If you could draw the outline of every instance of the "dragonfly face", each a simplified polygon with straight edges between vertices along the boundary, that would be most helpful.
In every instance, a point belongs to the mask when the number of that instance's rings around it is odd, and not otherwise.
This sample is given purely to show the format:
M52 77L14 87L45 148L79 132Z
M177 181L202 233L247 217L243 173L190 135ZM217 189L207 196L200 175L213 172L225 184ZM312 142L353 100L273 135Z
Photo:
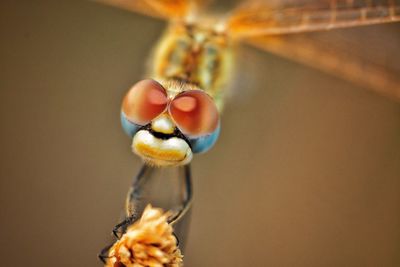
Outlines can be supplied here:
M132 148L134 152L149 164L159 166L183 165L191 161L193 153L198 153L206 151L212 147L218 138L220 128L218 111L212 99L208 94L192 85L176 81L159 83L151 79L140 81L129 90L123 101L121 115L122 126L127 134L133 138Z

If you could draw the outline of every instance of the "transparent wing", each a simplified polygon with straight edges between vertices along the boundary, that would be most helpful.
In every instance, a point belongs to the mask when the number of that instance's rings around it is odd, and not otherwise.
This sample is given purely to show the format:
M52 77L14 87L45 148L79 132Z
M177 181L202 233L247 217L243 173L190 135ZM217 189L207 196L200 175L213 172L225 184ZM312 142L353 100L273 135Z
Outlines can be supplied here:
M303 0L291 1L279 1L278 5L271 1L259 1L247 1L236 9L227 17L226 26L231 35L238 38L243 38L264 35L273 35L314 31L366 25L398 21L400 20L400 0L352 0L308 1Z
M165 19L182 18L197 10L198 7L204 4L207 0L92 0L94 1L106 4L130 11L144 14L150 16Z
M400 100L400 57L398 51L400 44L400 36L397 34L400 29L399 25L387 25L384 27L371 27L360 29L350 29L326 33L312 33L296 35L260 37L248 39L248 42L257 47L273 53L301 63L328 73L357 84L365 88Z

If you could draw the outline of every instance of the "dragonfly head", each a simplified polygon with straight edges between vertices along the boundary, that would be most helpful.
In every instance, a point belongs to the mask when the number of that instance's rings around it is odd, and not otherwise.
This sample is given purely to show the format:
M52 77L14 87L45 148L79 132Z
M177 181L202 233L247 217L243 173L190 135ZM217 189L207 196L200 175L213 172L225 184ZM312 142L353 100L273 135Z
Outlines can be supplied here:
M219 113L211 97L203 91L199 89L187 88L181 84L171 83L165 83L165 87L159 83L153 80L144 80L139 82L129 90L122 103L121 118L122 125L126 133L133 138L132 147L133 151L143 159L146 163L157 166L172 166L188 164L191 160L194 153L200 153L209 150L215 143L219 135L220 130Z

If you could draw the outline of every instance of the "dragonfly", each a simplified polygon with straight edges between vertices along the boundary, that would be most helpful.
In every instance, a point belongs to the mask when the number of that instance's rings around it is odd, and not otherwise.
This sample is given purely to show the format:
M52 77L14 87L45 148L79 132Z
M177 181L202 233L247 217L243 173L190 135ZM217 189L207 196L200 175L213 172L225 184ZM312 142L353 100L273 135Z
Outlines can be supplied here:
M340 52L331 42L327 44L315 37L306 36L302 33L394 22L400 21L400 2L391 0L379 1L371 0L359 1L351 0L311 1L245 1L228 13L218 16L207 15L206 8L210 1L197 0L97 0L103 3L169 21L167 29L154 49L147 79L137 82L127 93L123 101L121 111L121 119L124 130L132 139L132 150L148 164L154 166L176 166L189 164L194 154L207 152L216 142L220 132L220 116L232 76L236 49L241 44L246 43L278 55L297 61L333 74L384 95L400 99L400 81L395 72L390 73L385 66L353 54Z
M377 93L400 100L400 80L382 58L372 59L338 48L336 44L306 33L330 31L337 29L396 22L400 21L400 2L392 0L378 1L373 0L285 1L244 1L227 13L220 15L213 15L207 12L207 7L211 1L201 0L96 0L99 2L141 14L168 21L167 29L153 49L149 68L145 79L139 81L128 90L122 102L121 113L121 122L124 130L132 140L132 149L145 163L129 191L126 203L126 218L114 228L114 233L119 239L130 225L137 219L142 209L156 193L148 188L147 181L157 173L174 168L180 171L183 181L178 188L184 193L174 205L175 214L168 220L172 224L178 223L187 212L191 204L192 194L190 169L189 164L192 160L194 154L207 152L215 145L221 130L220 116L223 110L225 99L232 84L237 50L241 45L246 44L309 66L337 76ZM151 191L147 197L142 196L146 190Z

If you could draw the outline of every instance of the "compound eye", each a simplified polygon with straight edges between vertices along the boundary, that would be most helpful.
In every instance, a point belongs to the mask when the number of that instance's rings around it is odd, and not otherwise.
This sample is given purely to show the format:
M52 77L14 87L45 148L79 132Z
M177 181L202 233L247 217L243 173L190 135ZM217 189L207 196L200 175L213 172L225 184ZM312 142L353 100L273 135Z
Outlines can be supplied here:
M122 111L128 120L136 124L141 125L146 125L153 119L163 112L166 108L168 100L167 94L164 88L157 82L151 79L147 79L139 82L132 87L125 96L123 100L122 107Z
M211 97L201 90L190 90L192 91L187 91L180 94L174 98L169 106L169 112L178 127L183 133L192 137L205 135L213 133L218 126L219 118L218 111Z

